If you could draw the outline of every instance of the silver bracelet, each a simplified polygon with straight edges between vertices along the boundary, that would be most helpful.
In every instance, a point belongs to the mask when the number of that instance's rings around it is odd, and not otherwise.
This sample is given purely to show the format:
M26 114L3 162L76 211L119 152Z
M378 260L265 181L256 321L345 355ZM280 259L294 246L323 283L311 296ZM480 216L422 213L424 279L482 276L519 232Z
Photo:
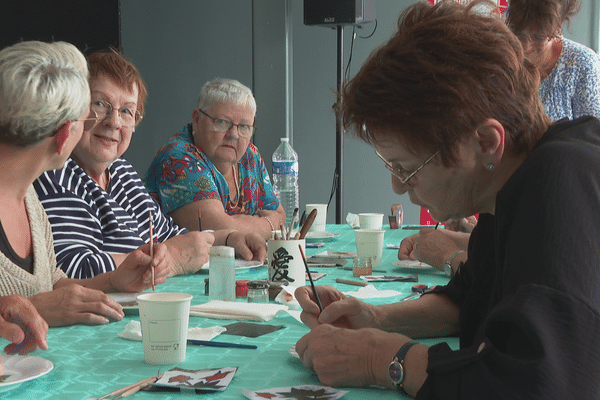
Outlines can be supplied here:
M444 271L447 276L452 277L453 275L452 269L451 266L452 261L460 254L464 252L464 250L460 250L455 253L448 259L444 265Z
M271 228L271 232L275 231L275 229L272 223L269 218L265 216L261 216L261 218L263 218L267 220Z

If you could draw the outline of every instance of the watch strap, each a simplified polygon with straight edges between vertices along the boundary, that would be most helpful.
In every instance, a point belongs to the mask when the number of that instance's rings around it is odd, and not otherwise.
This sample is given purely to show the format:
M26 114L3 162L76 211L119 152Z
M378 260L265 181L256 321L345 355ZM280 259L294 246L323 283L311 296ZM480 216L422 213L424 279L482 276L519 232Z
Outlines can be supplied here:
M389 371L390 369L390 377L397 390L403 391L404 370L403 363L404 363L404 359L409 350L415 345L419 343L415 341L409 341L402 346L396 354L390 364ZM399 378L394 379L394 377L391 373L392 369L396 369L399 368L400 375Z
M445 262L444 267L444 271L447 276L452 277L453 273L452 272L451 264L454 259L460 254L464 252L464 250L460 250L455 253Z

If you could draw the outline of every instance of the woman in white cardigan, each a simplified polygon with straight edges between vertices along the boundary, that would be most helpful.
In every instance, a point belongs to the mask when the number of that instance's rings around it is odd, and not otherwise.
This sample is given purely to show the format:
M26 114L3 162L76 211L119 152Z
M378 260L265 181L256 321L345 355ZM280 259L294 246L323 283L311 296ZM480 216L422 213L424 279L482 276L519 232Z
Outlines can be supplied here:
M117 270L88 279L78 280L68 278L56 265L50 224L31 184L45 171L61 167L81 137L84 130L91 128L98 118L89 110L90 98L87 63L82 53L73 46L65 42L47 43L33 41L19 43L0 51L0 295L20 294L27 297L50 326L78 324L103 324L123 318L123 308L104 292L138 292L165 281L168 271L164 245L155 244L153 258L150 254L150 245L142 246L131 254Z

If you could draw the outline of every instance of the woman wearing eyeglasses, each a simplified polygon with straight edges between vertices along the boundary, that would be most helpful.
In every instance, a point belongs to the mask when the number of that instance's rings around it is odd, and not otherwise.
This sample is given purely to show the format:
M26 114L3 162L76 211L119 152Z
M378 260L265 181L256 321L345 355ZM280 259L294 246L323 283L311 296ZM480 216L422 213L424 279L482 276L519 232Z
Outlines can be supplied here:
M42 172L62 167L84 133L93 127L98 118L90 110L90 89L88 83L88 70L84 56L75 46L64 42L48 43L32 41L18 43L0 51L0 296L17 295L26 296L50 327L77 324L105 324L123 317L122 307L103 292L139 292L151 287L152 266L156 284L165 282L169 269L165 246L157 244L152 258L149 253L149 245L134 249L123 260L118 270L88 279L69 279L65 272L57 267L51 226L32 184Z
M151 225L154 239L168 247L170 276L198 271L208 260L209 247L214 244L234 246L241 258L264 260L266 253L266 242L258 234L248 234L232 229L210 232L190 232L174 223L172 219L162 213L156 203L148 193L133 166L122 157L129 145L135 127L142 118L146 93L144 84L137 68L115 50L111 49L94 53L87 57L90 72L91 108L98 116L98 123L83 135L72 155L61 169L45 173L34 184L52 225L58 265L72 278L89 278L117 269L129 254L150 241Z
M574 119L584 115L600 116L600 57L592 50L583 45L563 37L562 32L563 25L579 12L581 5L581 0L510 0L506 16L507 23L522 43L526 57L540 70L541 80L539 93L547 113L553 121L565 118Z
M158 152L145 177L145 183L148 190L160 203L163 211L171 216L176 223L191 230L199 230L199 215L201 215L202 229L235 228L244 231L255 232L267 238L285 222L285 213L275 194L263 160L258 150L250 141L255 129L254 122L256 103L251 90L236 80L216 79L205 84L201 91L197 105L192 114L192 122L172 137Z
M422 399L599 399L600 393L600 248L600 120L590 116L552 122L545 112L538 95L539 71L526 60L519 40L496 13L483 13L487 4L492 10L495 3L475 1L466 6L454 1L441 1L434 6L424 1L414 3L400 16L397 32L373 53L344 88L341 110L345 128L375 148L394 170L390 183L397 194L409 196L412 203L427 208L437 222L481 214L470 238L467 262L450 281L417 299L376 306L345 295L331 286L317 286L322 312L310 286L296 289L295 296L303 308L301 319L312 329L294 346L304 365L315 372L323 384L331 386L383 386ZM439 338L433 346L421 338L459 336L459 348L453 348Z

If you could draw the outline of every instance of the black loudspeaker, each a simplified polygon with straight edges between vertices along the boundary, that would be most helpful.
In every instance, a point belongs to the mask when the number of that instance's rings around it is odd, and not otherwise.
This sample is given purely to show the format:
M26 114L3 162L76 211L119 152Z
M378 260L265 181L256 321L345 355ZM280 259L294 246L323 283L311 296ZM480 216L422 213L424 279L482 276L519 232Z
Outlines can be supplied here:
M311 25L334 26L347 25L361 25L375 20L375 0L304 0L304 25Z
M120 5L119 0L94 0L66 1L30 0L14 1L0 0L0 49L24 40L38 40L47 42L64 41L74 44L86 55L94 51L112 46L120 48Z

